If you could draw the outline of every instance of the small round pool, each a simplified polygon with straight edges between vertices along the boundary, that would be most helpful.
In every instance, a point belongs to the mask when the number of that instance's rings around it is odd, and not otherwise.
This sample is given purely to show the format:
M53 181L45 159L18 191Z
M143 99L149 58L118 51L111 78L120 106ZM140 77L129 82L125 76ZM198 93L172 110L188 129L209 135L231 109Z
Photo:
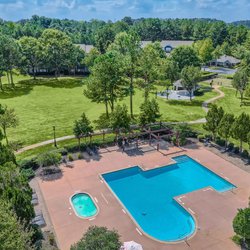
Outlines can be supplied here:
M71 203L77 216L83 218L89 218L94 216L98 213L98 209L97 206L90 195L86 193L78 193L74 195L73 195L70 200L71 200Z

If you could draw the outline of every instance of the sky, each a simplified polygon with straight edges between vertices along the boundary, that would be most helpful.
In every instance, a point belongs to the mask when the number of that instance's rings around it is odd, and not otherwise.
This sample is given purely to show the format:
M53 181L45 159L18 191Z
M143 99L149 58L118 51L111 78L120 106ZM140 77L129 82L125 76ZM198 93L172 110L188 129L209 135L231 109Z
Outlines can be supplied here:
M98 19L115 21L121 19L125 16L130 16L133 18L148 17L171 18L215 18L229 22L239 20L245 20L250 19L250 0L0 0L0 18L7 20L17 21L17 20L29 18L34 15L65 19L83 20Z

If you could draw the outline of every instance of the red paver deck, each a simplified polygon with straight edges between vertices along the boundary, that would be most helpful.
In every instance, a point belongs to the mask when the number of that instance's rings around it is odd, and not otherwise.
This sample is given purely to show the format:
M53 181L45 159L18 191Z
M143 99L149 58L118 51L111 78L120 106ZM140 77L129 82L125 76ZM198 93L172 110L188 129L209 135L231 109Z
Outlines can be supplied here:
M106 226L111 229L113 228L117 229L123 241L129 241L133 240L140 243L145 250L152 250L171 249L176 250L195 249L199 250L204 249L221 250L238 249L236 245L229 238L233 236L232 221L237 212L238 208L247 206L250 193L250 175L246 172L240 169L204 148L194 147L187 148L185 152L177 152L181 150L175 148L171 148L167 151L163 152L154 151L139 155L133 156L129 156L125 153L118 152L114 151L101 154L99 160L80 160L74 162L75 167L71 169L67 168L63 168L63 174L61 178L53 181L45 181L39 180L39 185L49 212L59 246L60 249L65 250L70 248L70 245L79 240L90 225ZM150 169L159 166L166 165L173 162L170 158L182 154L186 154L195 159L216 173L232 182L238 188L231 192L219 193L211 189L205 189L192 192L183 196L178 202L193 214L197 222L197 232L188 240L188 244L184 242L172 244L158 242L138 233L136 225L128 214L124 213L123 208L111 192L105 183L100 180L99 174L137 165L141 166L145 169ZM70 204L69 199L71 195L79 191L89 193L96 199L100 212L93 220L85 220L76 216Z

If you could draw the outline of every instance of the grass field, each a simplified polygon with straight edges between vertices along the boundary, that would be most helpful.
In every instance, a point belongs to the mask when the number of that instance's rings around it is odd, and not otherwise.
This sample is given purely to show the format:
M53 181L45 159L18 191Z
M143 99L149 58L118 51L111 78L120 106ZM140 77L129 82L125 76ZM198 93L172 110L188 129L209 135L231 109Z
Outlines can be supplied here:
M15 109L20 121L18 127L14 129L8 129L9 139L15 141L21 141L23 145L27 145L38 142L50 139L54 136L52 127L56 125L56 136L59 137L66 135L72 134L72 128L74 120L79 118L82 112L86 112L87 116L93 121L104 111L104 105L93 103L82 94L85 87L84 83L84 79L74 78L60 78L59 80L51 79L41 79L35 82L33 80L27 81L22 81L17 84L15 90L7 89L4 93L0 93L0 103ZM161 120L168 121L189 121L198 119L204 117L205 114L201 107L203 101L217 95L216 93L208 90L204 95L196 97L191 103L188 101L167 101L158 97L158 101L162 115ZM140 105L143 101L143 92L136 88L134 99L134 111L138 114ZM120 102L129 104L129 99L128 97ZM28 77L17 76L16 80L25 79ZM163 87L157 87L163 90ZM152 98L155 95L151 94Z
M239 93L237 97L236 97L235 93L236 93L234 89L232 88L223 87L219 88L225 93L225 98L217 100L216 103L217 105L222 106L225 111L226 112L234 114L236 116L237 116L243 112L248 113L250 116L250 98L244 98L244 105L240 106L240 100Z

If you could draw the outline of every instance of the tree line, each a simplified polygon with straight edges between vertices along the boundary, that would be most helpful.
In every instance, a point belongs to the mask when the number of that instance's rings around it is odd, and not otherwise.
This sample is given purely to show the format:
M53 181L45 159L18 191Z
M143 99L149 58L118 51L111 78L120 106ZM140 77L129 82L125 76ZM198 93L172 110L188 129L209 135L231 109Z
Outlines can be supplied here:
M210 38L213 40L214 46L221 45L225 40L231 45L241 44L245 40L248 30L246 26L225 23L225 22L213 19L171 19L149 18L132 19L131 17L126 17L116 22L93 19L89 21L79 21L64 19L49 18L35 15L29 19L25 19L15 22L0 20L0 33L11 36L16 39L19 39L24 36L40 37L44 30L49 28L61 30L71 37L74 43L79 43L94 44L98 43L98 39L99 33L105 31L109 37L114 38L117 33L124 32L133 31L139 34L142 40L150 40L154 41L161 40L201 40L206 38Z
M213 104L207 114L206 118L207 122L204 125L204 129L205 129L212 134L212 138L215 142L218 135L225 140L224 144L226 149L228 148L230 137L240 142L240 147L239 149L241 153L243 150L243 142L248 143L250 148L250 116L244 112L238 116L233 115L235 114L225 113L222 107L218 107Z
M16 161L14 153L10 147L2 142L4 136L2 131L0 128L0 204L0 249L19 249L21 250L34 249L35 244L41 239L41 235L39 229L31 224L31 221L35 214L34 212L34 208L31 202L32 198L32 191L29 185L27 177L20 169ZM5 115L6 109L0 105L0 118Z
M75 70L81 63L84 57L84 51L77 46L73 44L71 38L61 31L54 29L45 29L39 38L24 36L17 40L7 35L0 36L0 89L3 90L3 86L1 78L5 74L7 75L8 83L14 87L13 72L15 69L19 69L24 74L31 73L35 79L37 69L46 69L50 72L54 72L56 78L62 70Z

